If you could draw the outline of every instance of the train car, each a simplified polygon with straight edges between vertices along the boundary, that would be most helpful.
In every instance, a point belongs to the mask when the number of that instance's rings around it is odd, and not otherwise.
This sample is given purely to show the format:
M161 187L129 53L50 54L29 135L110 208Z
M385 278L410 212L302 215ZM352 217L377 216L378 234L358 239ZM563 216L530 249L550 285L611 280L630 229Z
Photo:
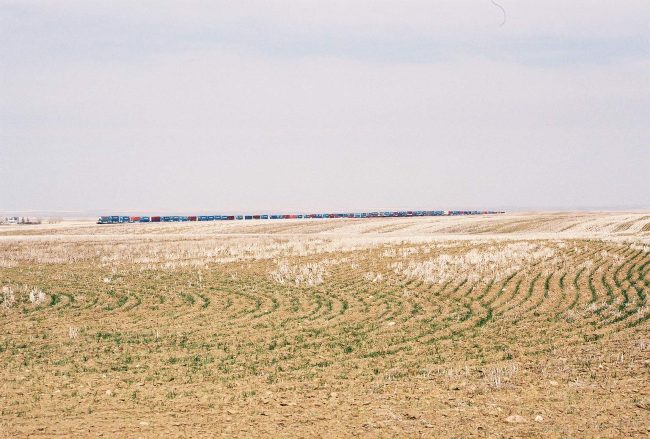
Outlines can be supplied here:
M289 219L305 219L309 218L320 219L346 218L405 217L434 216L484 215L501 214L505 211L477 210L427 211L415 210L417 211L381 211L367 212L327 213L295 214L267 214L245 215L220 215L180 216L100 216L97 220L97 224L111 224L153 222L170 222L230 220Z

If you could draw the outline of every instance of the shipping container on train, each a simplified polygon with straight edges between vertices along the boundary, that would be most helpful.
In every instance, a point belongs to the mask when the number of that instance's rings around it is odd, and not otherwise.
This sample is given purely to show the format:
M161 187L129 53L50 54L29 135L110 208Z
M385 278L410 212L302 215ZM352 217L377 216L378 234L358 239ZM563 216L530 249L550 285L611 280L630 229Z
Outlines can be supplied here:
M157 216L100 216L96 224L144 223L153 222L177 222L210 221L255 220L302 219L316 219L349 218L353 219L376 218L426 216L447 216L470 215L488 215L501 214L506 213L503 211L481 210L433 210L431 211L385 211L334 213L268 214L226 215Z

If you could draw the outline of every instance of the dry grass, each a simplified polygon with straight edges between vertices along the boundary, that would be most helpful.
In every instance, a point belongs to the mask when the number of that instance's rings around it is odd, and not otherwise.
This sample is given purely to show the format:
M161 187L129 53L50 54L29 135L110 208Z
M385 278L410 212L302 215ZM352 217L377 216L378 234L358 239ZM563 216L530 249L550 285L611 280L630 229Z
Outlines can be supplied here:
M142 224L99 226L81 222L0 228L0 294L1 435L152 436L386 436L486 437L647 436L650 423L649 348L650 238L647 213L515 214L492 217L242 222L201 224Z

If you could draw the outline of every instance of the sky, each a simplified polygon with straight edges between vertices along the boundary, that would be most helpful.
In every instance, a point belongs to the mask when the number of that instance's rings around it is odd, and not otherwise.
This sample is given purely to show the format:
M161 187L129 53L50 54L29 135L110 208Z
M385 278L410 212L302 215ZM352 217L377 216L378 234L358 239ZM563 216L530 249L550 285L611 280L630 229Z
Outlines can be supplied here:
M613 1L499 0L507 16L489 0L412 0L174 1L0 1L0 211L139 212L326 211L330 209L650 209L650 3L646 0Z

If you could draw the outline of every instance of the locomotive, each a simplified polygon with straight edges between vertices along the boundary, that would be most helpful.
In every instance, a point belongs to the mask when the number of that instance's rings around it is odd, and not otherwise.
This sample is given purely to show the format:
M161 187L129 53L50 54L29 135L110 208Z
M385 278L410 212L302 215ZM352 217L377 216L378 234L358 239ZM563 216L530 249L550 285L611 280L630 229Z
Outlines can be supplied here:
M206 215L174 216L100 216L97 221L97 224L104 224L166 222L221 221L254 220L302 219L322 219L345 218L370 218L403 217L442 216L473 215L487 215L505 213L502 211L480 211L476 210L460 211L456 210L452 211L445 210L423 211L384 211L348 213L323 213L301 214L271 214L237 215Z

